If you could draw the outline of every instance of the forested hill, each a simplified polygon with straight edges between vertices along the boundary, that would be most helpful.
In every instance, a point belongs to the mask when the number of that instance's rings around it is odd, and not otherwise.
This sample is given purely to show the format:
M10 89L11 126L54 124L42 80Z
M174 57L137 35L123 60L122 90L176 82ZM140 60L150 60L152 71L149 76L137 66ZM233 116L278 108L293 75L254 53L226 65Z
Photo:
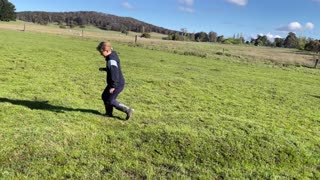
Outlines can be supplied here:
M96 12L90 11L68 12L53 12L31 11L26 11L22 12L17 12L17 19L24 21L42 24L45 25L49 23L58 23L61 25L66 25L72 27L77 26L81 26L92 25L102 29L108 30L121 31L147 32L155 32L164 34L168 34L174 30L167 29L143 22L129 17L121 17L113 15Z

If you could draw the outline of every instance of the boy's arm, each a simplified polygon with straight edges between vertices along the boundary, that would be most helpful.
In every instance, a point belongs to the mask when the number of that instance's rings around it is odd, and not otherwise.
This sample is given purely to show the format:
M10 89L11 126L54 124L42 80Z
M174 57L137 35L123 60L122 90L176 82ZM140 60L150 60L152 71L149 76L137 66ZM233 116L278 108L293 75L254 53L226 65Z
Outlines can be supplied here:
M107 68L99 68L99 71L107 71Z
M114 60L110 60L108 63L108 67L110 68L111 76L112 83L111 86L113 88L117 88L119 85L119 68L117 62Z

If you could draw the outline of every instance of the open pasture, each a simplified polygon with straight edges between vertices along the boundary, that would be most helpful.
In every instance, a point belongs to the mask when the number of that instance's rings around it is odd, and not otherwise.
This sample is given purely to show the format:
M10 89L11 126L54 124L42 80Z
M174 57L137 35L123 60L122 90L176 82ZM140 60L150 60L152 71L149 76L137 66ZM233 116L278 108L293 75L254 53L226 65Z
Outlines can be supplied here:
M82 38L70 35L28 31L24 32L5 28L6 24L0 23L0 30L0 170L0 178L35 179L61 178L84 179L146 179L164 178L189 179L320 179L320 70L296 66L284 66L264 57L269 56L277 60L276 51L283 55L283 59L298 59L305 56L301 54L293 54L291 50L264 48L225 46L217 44L170 42L155 40L145 40L135 44L126 40L105 35ZM105 84L105 74L97 70L106 64L94 47L102 40L111 40L120 57L127 85L119 100L133 107L136 111L131 120L123 121L123 114L116 112L117 118L105 118L99 115L103 112L103 106L100 96ZM251 57L248 53L252 49L258 53ZM206 57L199 57L197 53L206 53ZM218 55L224 49L226 54Z

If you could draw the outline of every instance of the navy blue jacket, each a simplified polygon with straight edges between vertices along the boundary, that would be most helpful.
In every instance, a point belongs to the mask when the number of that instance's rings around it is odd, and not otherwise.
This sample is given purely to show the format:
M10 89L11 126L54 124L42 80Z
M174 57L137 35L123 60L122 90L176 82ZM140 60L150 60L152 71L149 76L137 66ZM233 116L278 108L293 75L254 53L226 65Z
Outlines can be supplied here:
M107 79L107 83L110 88L117 88L121 86L124 86L125 82L125 80L122 73L120 64L120 60L116 52L117 51L112 51L112 53L105 58L106 62Z

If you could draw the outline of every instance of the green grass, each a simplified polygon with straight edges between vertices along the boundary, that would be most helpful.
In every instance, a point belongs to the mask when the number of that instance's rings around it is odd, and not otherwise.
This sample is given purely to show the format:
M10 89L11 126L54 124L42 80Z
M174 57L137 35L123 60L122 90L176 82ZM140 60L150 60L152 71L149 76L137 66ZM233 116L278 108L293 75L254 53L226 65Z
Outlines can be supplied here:
M319 69L272 66L260 63L244 63L231 60L226 56L219 59L180 55L163 51L145 49L114 42L114 48L118 51L127 84L118 101L131 106L137 111L129 121L122 121L125 115L116 110L115 114L120 118L105 118L97 114L103 113L103 105L100 97L105 85L105 74L97 70L105 65L103 58L95 50L99 40L84 39L27 32L0 30L0 143L0 179L102 179L152 179L156 178L195 179L320 179L320 73Z

